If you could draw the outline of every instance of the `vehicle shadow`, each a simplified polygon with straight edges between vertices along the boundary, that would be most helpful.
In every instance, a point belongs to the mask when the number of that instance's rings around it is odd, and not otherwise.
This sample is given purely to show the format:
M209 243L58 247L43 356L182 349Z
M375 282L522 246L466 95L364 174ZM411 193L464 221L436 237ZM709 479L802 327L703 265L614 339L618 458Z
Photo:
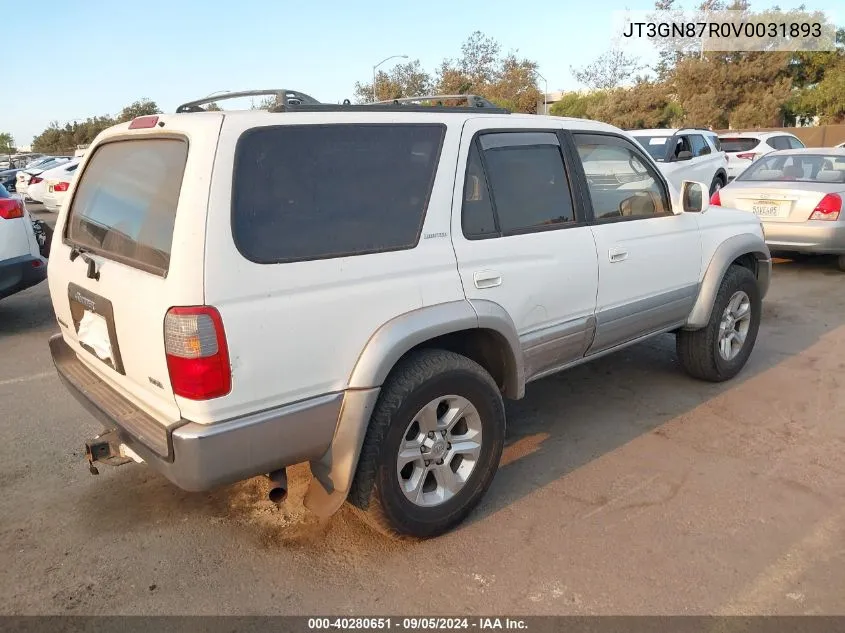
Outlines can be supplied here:
M763 322L755 350L742 374L727 383L715 384L694 380L684 373L676 357L673 336L667 334L529 385L525 399L507 404L508 437L499 472L484 500L457 531L479 522L571 472L752 379L817 343L822 336L845 324L845 310L829 310L829 282L820 274L829 263L815 259L777 264L773 289L764 303ZM310 475L305 464L289 469L290 498L280 507L268 500L269 482L260 477L205 493L185 493L147 467L130 465L106 470L73 501L80 510L73 515L92 533L100 532L105 519L113 532L132 533L169 522L188 521L234 530L240 539L245 533L261 547L301 548L313 562L367 550L399 550L413 546L412 542L390 543L370 530L346 507L326 522L304 509L302 500ZM814 318L814 305L824 309L824 317ZM794 296L798 276L802 279L800 297ZM789 287L778 283L782 277L791 279Z
M737 377L724 383L707 383L691 378L682 370L675 351L675 336L667 334L528 385L525 399L506 403L509 429L499 471L489 492L478 509L464 525L480 521L567 474L684 414L728 391L734 389L814 345L826 334L845 324L845 311L830 311L829 275L841 276L834 257L797 257L776 259L773 286L764 303L761 327L755 348L745 368ZM777 282L786 279L802 281L801 297L787 294ZM812 311L824 308L825 318L813 318Z

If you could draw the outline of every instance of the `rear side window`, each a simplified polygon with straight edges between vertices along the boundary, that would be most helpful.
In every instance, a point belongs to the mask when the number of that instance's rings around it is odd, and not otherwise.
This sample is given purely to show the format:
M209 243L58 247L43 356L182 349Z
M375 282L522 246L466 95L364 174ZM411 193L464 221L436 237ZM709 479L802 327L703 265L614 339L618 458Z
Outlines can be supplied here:
M719 137L715 135L708 134L707 137L712 144L716 151L719 152L723 151Z
M169 268L173 229L188 150L187 141L174 139L146 139L113 142L102 145L96 149L81 177L72 202L66 236L70 243L147 271L163 275Z
M692 152L694 157L702 156L710 153L710 149L705 140L703 136L699 135L690 135L689 139L692 147Z
M743 152L747 152L755 148L760 143L759 139L754 138L736 137L721 137L721 142L722 150L732 153Z
M413 248L418 242L439 158L445 127L440 124L401 124L379 125L350 124L338 125L272 126L252 129L241 136L236 149L232 207L233 236L239 250L250 261L268 264L355 255Z
M803 143L797 138L793 137L787 137L789 140L790 148L793 149L800 149L805 147Z

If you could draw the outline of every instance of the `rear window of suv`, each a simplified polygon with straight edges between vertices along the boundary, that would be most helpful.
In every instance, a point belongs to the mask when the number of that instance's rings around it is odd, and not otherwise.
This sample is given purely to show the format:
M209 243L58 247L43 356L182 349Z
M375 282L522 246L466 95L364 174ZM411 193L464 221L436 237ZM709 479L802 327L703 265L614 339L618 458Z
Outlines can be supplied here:
M720 137L721 143L721 149L726 152L734 153L739 152L746 152L752 150L760 143L760 140L755 138L744 138Z
M334 124L323 125L271 126L251 129L242 135L236 149L232 210L233 237L240 252L252 262L268 264L346 256L413 248L418 243L446 128L441 124Z
M174 224L187 156L188 146L187 141L175 139L143 139L112 142L98 146L82 174L72 202L66 236L70 243L152 273L165 275L169 267Z

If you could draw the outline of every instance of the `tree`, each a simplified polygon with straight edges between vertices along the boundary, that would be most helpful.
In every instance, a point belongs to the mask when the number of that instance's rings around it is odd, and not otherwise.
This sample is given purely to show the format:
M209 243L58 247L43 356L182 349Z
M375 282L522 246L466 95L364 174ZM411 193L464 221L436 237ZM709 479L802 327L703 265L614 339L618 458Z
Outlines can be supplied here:
M15 150L15 142L12 134L3 131L0 135L0 150L7 152L11 152Z
M432 93L433 87L433 81L430 75L422 68L419 59L403 64L397 64L388 71L378 70L376 77L376 87L377 97L379 101L399 98L421 96ZM373 103L373 88L372 83L355 82L355 100L360 103Z
M627 55L624 51L618 48L613 48L601 55L591 63L580 68L570 67L573 75L577 81L592 90L606 90L620 87L625 81L633 78L635 74L644 68L637 57Z
M603 121L624 129L639 129L675 127L679 124L681 116L681 107L670 98L666 85L660 82L642 81L629 88L618 88L607 93L605 98L596 102L590 111L590 118Z
M117 117L115 122L120 123L130 121L140 116L160 114L161 111L155 102L147 98L143 98L123 108Z

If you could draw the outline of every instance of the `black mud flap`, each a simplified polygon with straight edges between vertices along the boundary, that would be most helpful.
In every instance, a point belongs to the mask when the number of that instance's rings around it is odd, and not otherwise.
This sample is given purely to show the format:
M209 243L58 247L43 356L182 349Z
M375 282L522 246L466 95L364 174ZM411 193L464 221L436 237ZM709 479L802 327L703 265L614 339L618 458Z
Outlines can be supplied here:
M121 441L117 430L110 430L86 442L85 447L90 472L95 475L100 473L94 463L106 464L112 466L119 466L134 460L121 454L120 449Z

